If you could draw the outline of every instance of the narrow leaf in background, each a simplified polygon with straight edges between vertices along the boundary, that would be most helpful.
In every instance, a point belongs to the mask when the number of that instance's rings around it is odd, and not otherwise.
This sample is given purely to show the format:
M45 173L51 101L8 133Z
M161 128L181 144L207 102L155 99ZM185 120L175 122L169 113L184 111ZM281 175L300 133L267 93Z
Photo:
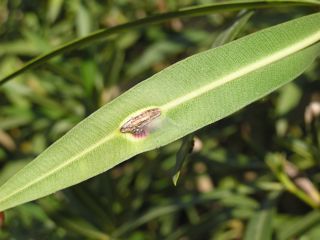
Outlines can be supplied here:
M186 17L206 15L205 14L226 11L235 11L245 9L271 8L274 7L284 7L301 5L310 6L320 5L320 2L316 0L252 0L250 1L230 1L226 3L210 4L210 5L190 7L173 12L164 13L123 24L110 28L100 30L82 38L77 39L38 57L37 57L30 61L21 68L13 72L0 80L0 85L21 74L26 71L42 64L48 60L60 54L64 53L73 49L78 48L117 33L148 25L150 25L170 20L170 19Z
M317 224L319 223L320 219L320 214L319 210L314 210L302 217L290 223L285 225L281 228L280 229L276 237L280 240L285 240L294 238L298 236L300 236L305 232L306 232L314 226L318 227Z
M277 199L279 195L279 192L272 192L269 197L265 200L264 207L255 213L251 218L249 222L246 230L244 239L247 240L270 240L272 239L273 227L273 213L275 209L275 204Z
M190 153L192 152L194 144L194 136L192 133L184 138L176 157L176 164L173 170L172 179L174 185L176 186L180 175L180 172L184 162Z

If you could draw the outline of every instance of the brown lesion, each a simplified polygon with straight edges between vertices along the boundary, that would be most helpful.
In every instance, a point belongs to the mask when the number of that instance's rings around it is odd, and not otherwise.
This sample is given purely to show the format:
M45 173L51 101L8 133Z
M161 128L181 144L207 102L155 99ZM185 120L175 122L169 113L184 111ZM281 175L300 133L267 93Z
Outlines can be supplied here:
M147 126L153 121L161 115L161 110L158 108L153 108L145 111L131 118L121 126L120 131L122 133L130 133L135 137L142 138L140 137L145 137L148 133Z

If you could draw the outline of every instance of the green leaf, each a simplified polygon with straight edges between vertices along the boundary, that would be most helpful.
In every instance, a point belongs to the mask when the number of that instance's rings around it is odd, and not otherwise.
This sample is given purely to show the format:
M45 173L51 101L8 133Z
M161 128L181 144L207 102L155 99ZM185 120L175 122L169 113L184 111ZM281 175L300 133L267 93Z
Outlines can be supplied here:
M245 239L246 240L271 240L272 228L272 215L270 209L262 209L257 213L250 219L248 228L246 232Z
M47 18L49 21L51 23L55 21L60 13L61 13L61 9L64 2L64 0L49 0L48 3L48 9Z
M4 210L25 202L36 199L80 182L103 172L139 153L160 147L178 139L200 128L225 117L269 93L298 76L312 63L319 53L320 47L320 31L319 27L320 13L297 19L250 35L220 47L194 55L169 67L132 88L91 115L75 127L4 184L0 189L0 211ZM150 120L152 127L149 135L137 138L130 133L124 133L120 131L127 121L139 116L147 110L156 108L152 115L156 119Z
M278 192L273 192L269 197L266 202L264 207L255 214L253 215L249 221L248 226L246 230L244 240L271 240L272 238L272 230L273 232L272 223L275 201L279 194Z
M91 21L89 13L85 7L79 2L74 1L74 6L76 10L77 8L77 19L76 24L78 36L83 37L89 34L91 26Z
M241 13L237 20L228 28L217 37L212 46L213 47L217 47L222 45L235 39L241 31L252 16L254 13L252 10L251 12L247 12Z
M301 90L299 88L296 84L292 83L287 85L281 89L278 100L277 99L276 110L277 115L283 116L293 109L300 101L302 94Z
M94 84L96 79L97 73L97 71L95 63L92 61L84 61L81 65L80 70L83 81L83 85L87 96L89 97L87 98L91 98L92 94L95 84Z
M193 148L194 144L194 137L192 133L184 138L176 157L176 162L175 166L173 170L172 179L174 185L176 186L180 175L180 171L182 167L185 160L191 152Z
M77 48L87 45L95 41L103 39L114 34L153 24L159 23L170 20L170 19L205 15L211 13L226 11L235 11L243 9L253 9L275 7L282 7L302 5L311 6L320 5L320 2L316 0L258 0L242 1L236 0L238 1L230 1L226 3L222 3L205 5L185 8L177 11L160 14L123 24L113 27L97 31L85 37L76 39L40 56L35 58L27 63L21 68L13 72L0 80L0 85L4 84L4 83L28 70L40 65L52 58L56 56L71 50Z
M296 238L300 236L314 226L319 223L320 219L320 214L319 210L314 210L290 224L285 224L283 228L280 229L277 236L279 240L284 240Z

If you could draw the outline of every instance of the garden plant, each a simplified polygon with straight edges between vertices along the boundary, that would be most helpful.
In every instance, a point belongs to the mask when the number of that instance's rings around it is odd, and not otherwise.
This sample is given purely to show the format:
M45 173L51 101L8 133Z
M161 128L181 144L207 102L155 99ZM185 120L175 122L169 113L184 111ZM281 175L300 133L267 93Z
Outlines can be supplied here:
M320 82L319 56L320 52L320 0L268 0L206 1L202 0L108 1L69 1L59 0L39 1L5 0L0 2L0 168L0 206L2 227L0 239L243 239L247 240L288 239L320 239L320 174Z

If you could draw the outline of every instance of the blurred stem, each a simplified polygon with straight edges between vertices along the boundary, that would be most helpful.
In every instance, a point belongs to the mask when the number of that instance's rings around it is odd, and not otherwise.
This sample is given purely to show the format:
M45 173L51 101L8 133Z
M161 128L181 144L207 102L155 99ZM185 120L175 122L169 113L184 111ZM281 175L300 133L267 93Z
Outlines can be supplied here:
M318 204L315 203L312 198L311 198L296 186L284 172L280 172L282 173L276 173L276 175L280 182L284 185L287 190L296 196L309 205L313 208L315 209L319 208Z
M313 200L310 196L303 191L293 182L285 171L284 168L285 161L284 157L280 154L270 154L267 158L267 164L278 179L283 185L287 190L310 206L315 209L319 208L319 204Z
M137 28L170 20L176 18L199 16L226 11L235 11L245 9L256 9L277 7L300 6L298 5L311 6L315 6L320 5L320 2L315 0L252 0L250 1L232 1L224 3L205 5L200 5L200 6L184 8L179 10L156 15L140 19L113 27L97 31L85 37L76 39L76 40L69 42L57 48L52 51L39 56L30 61L21 68L13 72L0 80L0 86L15 77L26 71L42 64L48 60L56 56L71 50L75 48L84 46L95 41L100 40L114 34L127 30L131 30Z
M319 152L320 147L319 138L319 131L318 133L319 125L319 118L316 118L311 122L310 126L311 124L311 132L313 143L316 147Z

